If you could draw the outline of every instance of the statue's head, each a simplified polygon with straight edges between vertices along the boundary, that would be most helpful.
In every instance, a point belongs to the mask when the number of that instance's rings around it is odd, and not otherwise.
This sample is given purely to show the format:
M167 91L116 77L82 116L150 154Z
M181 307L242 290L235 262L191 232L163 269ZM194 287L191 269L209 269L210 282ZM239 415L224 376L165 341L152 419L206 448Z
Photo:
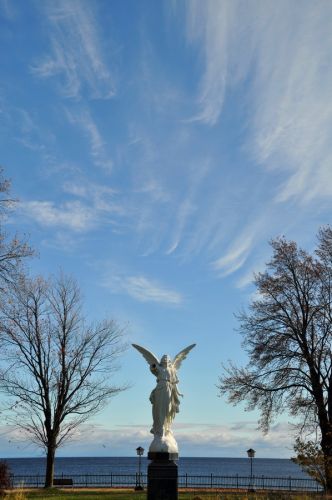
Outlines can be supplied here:
M168 366L168 364L169 364L171 360L169 356L167 355L163 355L161 359L160 364L163 366Z

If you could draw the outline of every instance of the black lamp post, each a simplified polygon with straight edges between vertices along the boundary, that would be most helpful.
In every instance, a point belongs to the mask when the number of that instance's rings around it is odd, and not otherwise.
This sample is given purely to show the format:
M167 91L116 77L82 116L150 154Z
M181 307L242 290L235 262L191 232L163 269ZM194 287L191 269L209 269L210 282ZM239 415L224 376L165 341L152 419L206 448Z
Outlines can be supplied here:
M255 450L251 448L247 450L248 459L249 457L250 459L250 484L248 490L249 492L253 492L255 491L253 487L253 459L255 456Z
M142 484L141 483L141 458L144 453L144 447L143 449L140 445L137 449L136 447L136 452L138 456L138 475L136 478L136 483L135 490L142 490L144 489Z

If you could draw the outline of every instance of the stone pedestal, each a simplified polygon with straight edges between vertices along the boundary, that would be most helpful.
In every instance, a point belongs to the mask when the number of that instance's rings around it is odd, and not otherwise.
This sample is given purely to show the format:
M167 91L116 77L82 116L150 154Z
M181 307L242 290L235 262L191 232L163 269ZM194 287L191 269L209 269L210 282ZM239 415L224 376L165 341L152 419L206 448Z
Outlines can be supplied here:
M178 458L178 453L156 452L148 452L148 459L152 461L148 466L148 477L147 500L178 500L178 467L175 462Z

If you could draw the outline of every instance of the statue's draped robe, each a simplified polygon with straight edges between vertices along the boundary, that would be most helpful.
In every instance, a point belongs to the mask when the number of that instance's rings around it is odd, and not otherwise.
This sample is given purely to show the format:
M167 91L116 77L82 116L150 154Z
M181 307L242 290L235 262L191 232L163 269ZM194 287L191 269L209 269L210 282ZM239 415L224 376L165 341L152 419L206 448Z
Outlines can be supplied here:
M157 378L157 384L150 396L150 400L152 404L153 424L151 431L155 436L165 436L172 432L170 428L176 414L179 410L179 406L180 402L179 397L180 395L177 386L178 381L175 370L171 364L166 367L160 365L150 366L151 371Z

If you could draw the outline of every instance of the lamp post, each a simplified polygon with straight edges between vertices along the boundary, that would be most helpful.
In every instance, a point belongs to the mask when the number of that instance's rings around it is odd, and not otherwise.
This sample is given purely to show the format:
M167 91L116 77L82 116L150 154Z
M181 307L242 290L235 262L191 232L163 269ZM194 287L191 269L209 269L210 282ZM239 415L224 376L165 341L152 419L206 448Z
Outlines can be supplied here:
M144 447L143 449L140 445L137 449L136 447L136 452L138 456L138 475L136 478L136 483L135 490L142 490L144 489L142 484L141 483L141 458L144 453Z
M249 492L253 492L255 491L253 487L253 459L255 456L255 450L251 448L247 450L248 459L249 457L250 459L250 484L248 490Z

